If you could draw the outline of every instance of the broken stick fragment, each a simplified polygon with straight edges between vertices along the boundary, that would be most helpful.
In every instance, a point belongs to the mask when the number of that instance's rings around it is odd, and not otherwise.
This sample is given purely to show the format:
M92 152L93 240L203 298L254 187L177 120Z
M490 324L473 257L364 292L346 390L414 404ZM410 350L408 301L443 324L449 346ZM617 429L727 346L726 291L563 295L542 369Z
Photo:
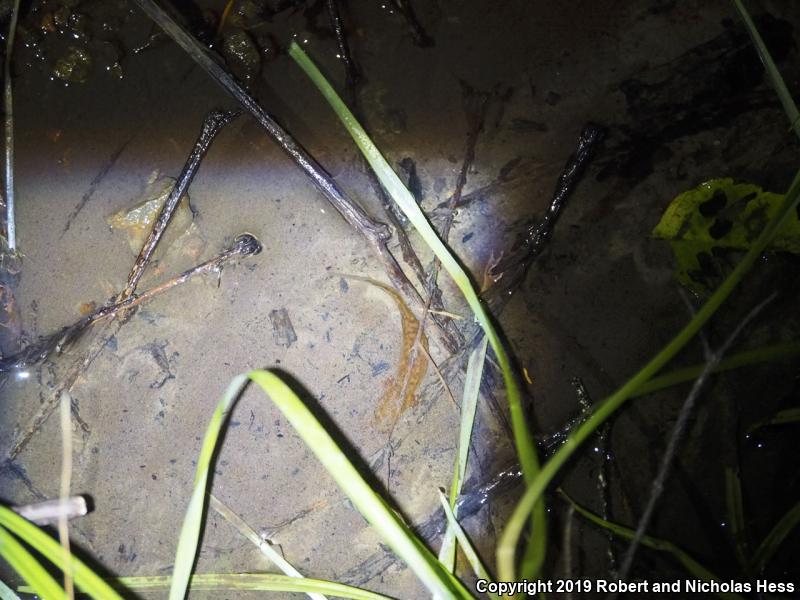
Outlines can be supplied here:
M269 316L273 331L273 338L276 344L288 348L298 339L286 308L282 308L270 311Z

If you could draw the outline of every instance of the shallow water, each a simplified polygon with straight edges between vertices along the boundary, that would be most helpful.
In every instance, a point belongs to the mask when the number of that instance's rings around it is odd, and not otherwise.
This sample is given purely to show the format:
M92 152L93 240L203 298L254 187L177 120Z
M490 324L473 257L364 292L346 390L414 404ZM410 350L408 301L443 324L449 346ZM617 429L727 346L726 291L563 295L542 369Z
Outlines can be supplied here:
M414 5L436 46L419 48L391 4L350 2L344 16L352 52L365 78L357 91L357 107L374 140L393 166L410 157L419 178L423 208L436 218L455 188L475 93L488 94L488 108L464 191L473 200L457 211L450 245L479 281L492 259L510 251L518 234L541 215L582 128L589 120L609 128L607 140L564 211L551 242L498 318L524 377L537 433L552 433L580 410L571 378L580 376L594 401L613 391L671 337L689 316L672 275L669 245L648 236L672 197L711 177L732 176L783 192L797 167L797 148L779 106L759 76L712 97L691 92L721 89L714 69L744 45L723 37L733 12L726 2L574 2L568 5L439 1ZM375 405L401 359L401 316L392 299L370 285L341 278L341 273L387 280L375 256L249 116L242 116L220 133L189 190L194 215L191 245L173 239L141 281L143 290L219 252L244 230L258 236L265 250L203 282L188 283L152 300L111 337L71 389L78 412L73 492L91 495L96 510L71 525L75 543L116 574L169 574L202 434L218 399L233 376L259 366L281 369L413 524L425 523L438 506L435 488L449 485L457 440L458 417L430 368L416 403L388 434L376 425ZM153 173L176 178L209 109L235 104L173 44L164 38L136 54L154 29L132 4L84 2L77 10L114 20L122 77L98 60L84 84L52 81L49 73L66 40L46 41L53 54L38 63L31 50L19 49L15 85L17 220L24 268L16 295L27 341L77 320L85 303L101 305L122 289L135 256L125 232L108 228L108 217L137 203ZM268 400L249 388L233 414L216 469L212 491L256 530L267 529L291 563L308 576L345 581L407 599L424 593L411 572L390 556ZM762 431L755 440L742 437L747 425L797 401L794 364L745 369L715 380L700 406L652 532L680 545L725 579L740 576L727 531L723 467L739 460L753 547L800 495L796 451L785 429ZM609 453L610 515L633 526L687 388L682 386L635 401L615 420L605 448L593 453L594 440L559 482L577 501L600 512L597 454ZM351 140L290 58L267 53L251 88L260 101L369 213L386 220ZM797 262L784 260L763 265L707 333L714 345L767 289L783 286L784 292L742 346L753 347L797 334L791 294ZM93 340L89 335L59 358L4 380L0 445L5 454ZM50 418L0 478L0 495L10 503L57 496L60 448L57 418ZM569 552L562 541L563 504L553 496L549 573L610 578L607 536L576 519ZM337 88L344 89L344 72L323 11L285 11L262 28L282 44L295 32ZM238 572L270 569L264 558L223 519L210 514L197 571ZM470 483L477 487L514 462L511 442L492 403L480 403ZM511 487L465 522L490 565L495 542L519 489ZM642 548L634 576L668 581L686 575L671 561ZM767 575L774 580L796 578L797 533L788 538ZM466 316L467 307L443 276L446 309ZM800 11L773 1L767 8L796 27ZM274 311L285 311L296 338L275 329ZM702 361L702 347L692 344L680 364ZM796 49L780 65L794 83ZM458 398L464 374L457 368L447 372ZM437 362L447 358L443 347L430 343ZM647 93L634 96L630 81L636 79ZM499 407L505 400L498 385L491 390ZM219 15L224 2L207 3Z

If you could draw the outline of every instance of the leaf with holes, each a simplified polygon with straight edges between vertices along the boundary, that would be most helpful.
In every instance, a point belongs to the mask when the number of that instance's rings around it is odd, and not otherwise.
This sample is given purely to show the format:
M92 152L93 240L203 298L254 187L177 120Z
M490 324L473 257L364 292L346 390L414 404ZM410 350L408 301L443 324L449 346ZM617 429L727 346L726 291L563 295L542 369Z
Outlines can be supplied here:
M669 241L676 257L675 275L678 281L701 295L705 295L713 289L735 263L734 251L746 251L766 224L778 210L784 199L783 195L766 192L754 184L736 183L732 178L710 180L677 196L669 205L652 233L653 237ZM800 220L796 214L777 233L766 250L800 254Z

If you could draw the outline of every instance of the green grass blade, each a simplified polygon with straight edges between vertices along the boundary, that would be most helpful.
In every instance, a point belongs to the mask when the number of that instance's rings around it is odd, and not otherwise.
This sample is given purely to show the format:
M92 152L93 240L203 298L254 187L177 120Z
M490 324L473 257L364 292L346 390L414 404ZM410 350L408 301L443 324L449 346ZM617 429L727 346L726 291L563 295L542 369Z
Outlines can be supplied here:
M362 515L375 529L382 539L414 572L431 593L441 598L469 598L470 594L439 562L400 518L369 485L358 472L336 443L294 392L274 373L256 370L247 375L263 389Z
M462 483L465 478L471 439L479 394L487 350L488 339L484 337L480 344L471 352L468 361L461 406L461 415L457 463L451 488L451 507L453 507L460 492Z
M640 540L643 546L672 555L690 573L696 578L705 581L721 581L717 576L699 563L683 550L671 542L646 535ZM608 521L579 505L560 489L559 491L562 496L578 513L591 522L626 540L632 540L636 534L635 530L616 523ZM716 595L724 600L746 600L741 596L734 593L719 593Z
M774 425L782 425L800 422L800 408L792 408L780 411L768 418L755 423L748 428L747 433L750 434L763 427Z
M458 450L450 492L450 508L456 513L455 503L460 494L463 481L465 476L480 386L487 349L488 339L484 336L480 343L470 354L468 362L462 397ZM439 553L439 560L447 567L450 572L454 572L455 560L455 532L448 524Z
M357 600L393 600L387 596L343 584L328 581L274 574L244 573L242 574L195 574L191 576L189 586L191 591L258 591L293 592L310 594L319 593L326 593L336 597ZM109 584L123 590L139 593L143 593L164 590L171 586L172 576L130 576L108 580ZM18 590L22 593L32 593L32 588L22 585Z
M455 573L456 541L455 531L448 525L442 539L440 550L438 556L439 560L446 569L451 573Z
M65 562L62 546L42 530L6 507L0 506L0 525L10 531L40 553L48 560L63 571L69 568L75 583L83 592L93 597L105 600L122 600L121 596L118 594L93 571L73 555L69 560L69 565Z
M473 571L477 578L492 582L493 580L470 541L463 529L458 522L451 506L443 492L439 490L440 501L443 507L448 523L448 529L452 529ZM497 594L488 594L492 597L498 598Z
M410 193L333 88L301 48L293 41L288 53L307 75L325 98L352 137L385 189L404 213L459 288L486 335L501 369L507 392L514 441L526 482L530 484L539 472L539 464L533 439L526 422L521 400L521 394L507 353L495 329L468 276L459 263L443 243ZM523 566L522 574L527 577L536 577L544 560L546 536L546 526L544 504L537 495L533 524L534 534L529 543L534 544L534 551L529 555L533 559Z
M717 373L762 363L783 360L800 354L800 342L796 341L778 343L751 350L739 352L722 360L713 372ZM699 364L675 370L663 375L654 377L638 388L631 396L632 398L646 395L682 383L693 381L703 372L705 364ZM760 425L767 424L763 421Z
M233 379L215 410L204 437L199 457L193 490L182 526L177 547L169 600L181 600L185 597L187 588L197 553L199 539L204 513L209 470L219 436L233 403L238 396L246 381L246 377L240 375Z
M800 113L792 97L763 40L749 14L741 0L733 0L733 4L741 17L764 66L771 84L777 94L792 128L799 137L800 135Z
M21 600L19 596L7 585L0 579L0 600ZM32 591L31 593L36 593Z
M34 593L47 600L57 600L66 598L66 593L50 574L43 567L8 530L0 526L0 555L18 575L31 586ZM4 591L3 596L7 596ZM8 597L17 597L13 595Z
M737 559L741 567L747 571L748 563L748 555L746 531L741 485L738 474L730 467L726 467L725 472L726 505L730 527L730 533L733 540Z
M21 600L19 596L7 585L0 579L0 600ZM31 593L35 593L32 589Z
M637 373L613 394L597 405L590 417L575 429L562 446L544 466L521 498L508 522L499 542L497 552L498 574L500 580L514 580L514 554L527 519L549 484L561 468L587 438L646 382L665 366L694 336L732 292L783 224L794 215L800 198L800 171L795 177L780 209L755 240L748 251L734 269L684 328L652 359Z
M273 548L270 542L257 534L244 520L221 501L212 494L209 494L209 498L210 506L233 526L242 535L254 544L264 556L265 556L286 575L297 578L305 577L296 569L279 553ZM309 596L312 600L327 600L326 596L316 593L310 593Z
M381 537L409 566L427 587L442 598L469 598L469 594L462 584L444 569L416 536L371 488L352 465L330 436L296 395L277 375L266 371L252 371L248 375L237 376L231 383L217 406L204 438L198 463L194 487L180 535L170 591L170 600L179 600L185 596L197 552L207 490L209 470L221 429L247 378L251 379L265 391L361 513L375 528Z
M769 561L782 543L794 528L800 524L800 502L797 502L780 520L761 543L753 556L751 563L751 572L757 574L761 574Z

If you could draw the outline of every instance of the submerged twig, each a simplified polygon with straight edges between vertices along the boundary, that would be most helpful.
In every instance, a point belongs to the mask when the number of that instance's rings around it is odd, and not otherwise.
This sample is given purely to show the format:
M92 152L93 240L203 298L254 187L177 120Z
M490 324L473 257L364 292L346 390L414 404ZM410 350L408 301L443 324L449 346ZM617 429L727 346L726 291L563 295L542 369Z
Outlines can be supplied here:
M386 216L397 237L398 243L403 261L408 265L422 286L426 286L426 277L424 268L410 241L401 219L396 212L396 207L381 185L365 158L361 154L360 159L361 169L366 173L371 186L380 202ZM354 102L354 110L357 110L357 102ZM363 115L358 116L363 119Z
M12 55L19 11L20 0L14 0L9 27L4 65L4 102L5 124L5 190L7 243L9 251L16 252L16 231L14 185L14 171L13 167L14 155L13 117L12 72Z
M597 147L606 135L604 129L590 122L583 129L579 137L577 150L568 160L560 176L550 204L540 222L528 229L521 245L495 267L491 274L495 284L488 290L490 303L496 307L504 304L516 288L523 280L531 263L542 251L546 243L552 235L555 225L568 197L572 194L583 175Z
M347 83L349 87L354 88L360 78L360 73L352 57L347 38L341 18L339 7L339 0L326 0L330 22L336 38L339 49L339 55L344 64L345 68Z
M461 81L463 107L467 118L467 130L462 163L457 177L454 191L447 203L447 210L441 230L441 235L447 242L454 219L456 206L460 203L469 172L475 160L477 142L480 135L483 131L490 100L492 96L490 93L477 91L465 82Z
M409 0L391 0L392 4L404 18L408 26L415 44L421 47L433 47L436 41L428 34L419 21L413 8Z
M151 258L179 202L191 183L199 167L202 160L216 136L225 125L229 123L237 116L239 112L214 110L209 113L203 123L200 134L171 192L161 209L129 275L125 289L121 295L121 301L133 294L139 281Z
M435 331L442 330L447 333L454 346L448 350L454 350L463 344L464 340L461 332L445 313L443 299L438 286L430 287L430 280L411 242L400 217L402 213L391 198L386 192L365 158L362 154L361 158L371 184L384 209L386 215L395 232L403 260L411 269L422 287L427 290L427 297L422 307L421 328L429 316Z
M609 487L608 468L610 460L607 446L610 427L610 422L606 422L599 429L597 433L597 444L595 452L600 454L599 463L597 471L597 483L601 507L600 516L605 520L609 520L609 511L611 496ZM573 377L571 381L576 393L584 420L592 410L592 401L581 377ZM615 554L612 533L607 533L607 540L606 553L608 560L608 571L613 577L616 572L617 559Z
M103 333L74 361L61 382L47 402L43 404L22 434L17 437L8 458L12 461L29 442L33 435L49 417L57 405L62 393L71 391L79 377L100 354L108 341L115 333ZM172 190L171 198L177 194L178 200L194 176L211 142L221 126L232 118L232 112L214 117L215 112L205 121L198 140L186 160L179 179ZM64 335L70 333L71 327L47 338L12 357L4 360L0 365L7 365L5 369L0 366L0 371L18 368L24 368L25 364L34 364L44 359L58 346L63 346ZM147 256L143 261L137 259L128 277L128 286L115 298L114 303L122 302L131 297L155 247L161 237L161 234L148 236L140 253L140 257ZM119 313L120 319L115 319L117 332L126 323L131 314L127 313ZM166 201L158 220L168 224L171 214L164 210L170 202ZM72 333L83 332L86 328L71 331ZM153 229L159 226L157 221ZM152 244L150 251L145 251Z
M490 95L482 92L476 92L462 81L462 89L464 96L464 106L467 118L467 131L464 152L464 157L457 177L454 191L447 204L447 210L440 230L440 234L444 242L448 243L450 231L454 222L455 208L460 200L467 181L468 174L475 160L475 151L478 139L483 129L488 108ZM437 286L437 279L442 262L435 258L429 279L429 284L433 293L437 296L441 294Z
M440 232L443 240L447 243L455 217L455 211L462 199L463 191L466 185L469 172L475 160L478 139L483 131L490 106L490 101L496 95L485 92L477 91L465 82L461 80L462 102L467 122L467 129L462 163L456 181L454 190L445 206L446 210ZM492 412L500 425L510 437L514 434L504 411L500 407L493 392L495 381L491 370L486 368L480 386ZM428 281L429 294L433 296L433 308L438 308L442 304L441 291L438 285L438 277L442 262L435 258ZM474 333L470 342L461 348L459 355L452 357L456 363L461 360L462 355L471 352L477 347L483 332L479 329Z
M687 426L688 420L704 386L721 361L724 355L736 339L746 327L777 294L773 293L749 312L717 350L710 355L702 372L693 385L691 390L683 404L673 428L656 477L651 484L651 489L645 509L640 519L634 536L624 555L618 577L621 581L625 581L631 568L637 550L645 535L657 503L663 491L666 480L680 441Z
M42 362L54 353L60 353L68 346L74 343L91 326L100 320L113 318L122 312L135 307L151 299L155 296L179 285L198 275L219 271L225 264L235 258L258 254L262 248L260 243L253 235L245 233L237 237L232 246L214 257L138 295L132 295L122 300L108 304L55 333L45 337L36 343L16 354L0 360L0 373L29 367Z
M449 236L454 220L455 208L460 200L467 181L467 177L475 158L475 151L478 138L483 130L490 97L487 93L477 93L469 86L462 81L463 102L467 118L467 130L463 161L456 182L455 188L447 206L447 212L440 230L440 236L446 245L449 241ZM438 277L442 262L435 256L428 280L428 292L432 299L430 304L433 309L443 309L443 303L440 290L438 286Z
M407 301L422 309L424 303L419 293L406 276L389 250L387 244L391 234L386 225L371 218L364 209L341 191L333 179L298 143L292 136L275 121L227 70L218 63L201 44L153 0L135 0L136 4L159 26L200 66L253 116L267 133L310 178L318 189L349 225L366 238L381 261L391 282L403 295ZM448 351L454 351L458 345L447 332L437 327L436 338Z
M217 271L229 261L237 257L254 255L261 251L261 245L254 236L246 233L237 237L232 246L220 254L137 296L131 296L121 301L105 306L58 333L48 337L30 349L0 362L0 372L24 367L30 365L32 360L43 360L69 342L73 341L91 325L99 320L111 318L150 299L154 296L178 285L197 275ZM13 460L26 446L34 434L49 417L63 392L70 389L84 365L94 360L100 350L96 351L74 365L65 381L51 400L42 406L22 435L18 437L9 453L9 459Z
M576 153L570 156L561 174L549 207L541 221L528 229L521 245L505 259L492 259L492 263L483 279L491 281L491 285L482 289L481 296L485 299L495 315L499 314L515 290L522 282L529 266L541 252L552 235L557 220L564 206L566 200L578 184L597 146L603 139L605 132L601 127L590 123L584 127L579 137ZM452 211L463 203L462 193L458 187L447 203L439 206L445 209L445 224L446 228ZM480 332L475 332L459 352L448 360L451 364L460 361L464 355L475 348L480 339ZM504 415L500 410L495 410L502 424L508 429ZM492 372L487 370L486 383L488 390L491 386ZM461 171L467 176L463 166L467 166L468 153ZM468 136L468 151L470 141Z
M201 44L153 0L135 0L136 4L160 27L200 66L256 119L269 135L312 180L317 187L328 199L345 220L364 234L376 240L388 238L389 233L385 225L372 220L361 207L343 194L333 180L311 156L297 143L295 139L274 120L229 72L216 61Z
M494 314L499 314L510 298L513 292L523 281L529 267L541 252L552 235L558 218L568 197L572 194L584 173L597 147L605 136L605 130L599 126L589 123L583 129L579 137L577 150L568 160L560 176L551 202L542 220L536 225L529 227L521 245L504 259L497 260L489 269L484 278L492 282L488 288L482 290L482 296L488 303ZM464 354L475 348L480 339L480 333L476 332L456 356L451 357L452 363L460 360ZM455 194L446 205L448 213L463 201L460 192L457 198ZM487 371L487 381L491 381L491 371ZM496 411L499 416L503 419L503 412Z

